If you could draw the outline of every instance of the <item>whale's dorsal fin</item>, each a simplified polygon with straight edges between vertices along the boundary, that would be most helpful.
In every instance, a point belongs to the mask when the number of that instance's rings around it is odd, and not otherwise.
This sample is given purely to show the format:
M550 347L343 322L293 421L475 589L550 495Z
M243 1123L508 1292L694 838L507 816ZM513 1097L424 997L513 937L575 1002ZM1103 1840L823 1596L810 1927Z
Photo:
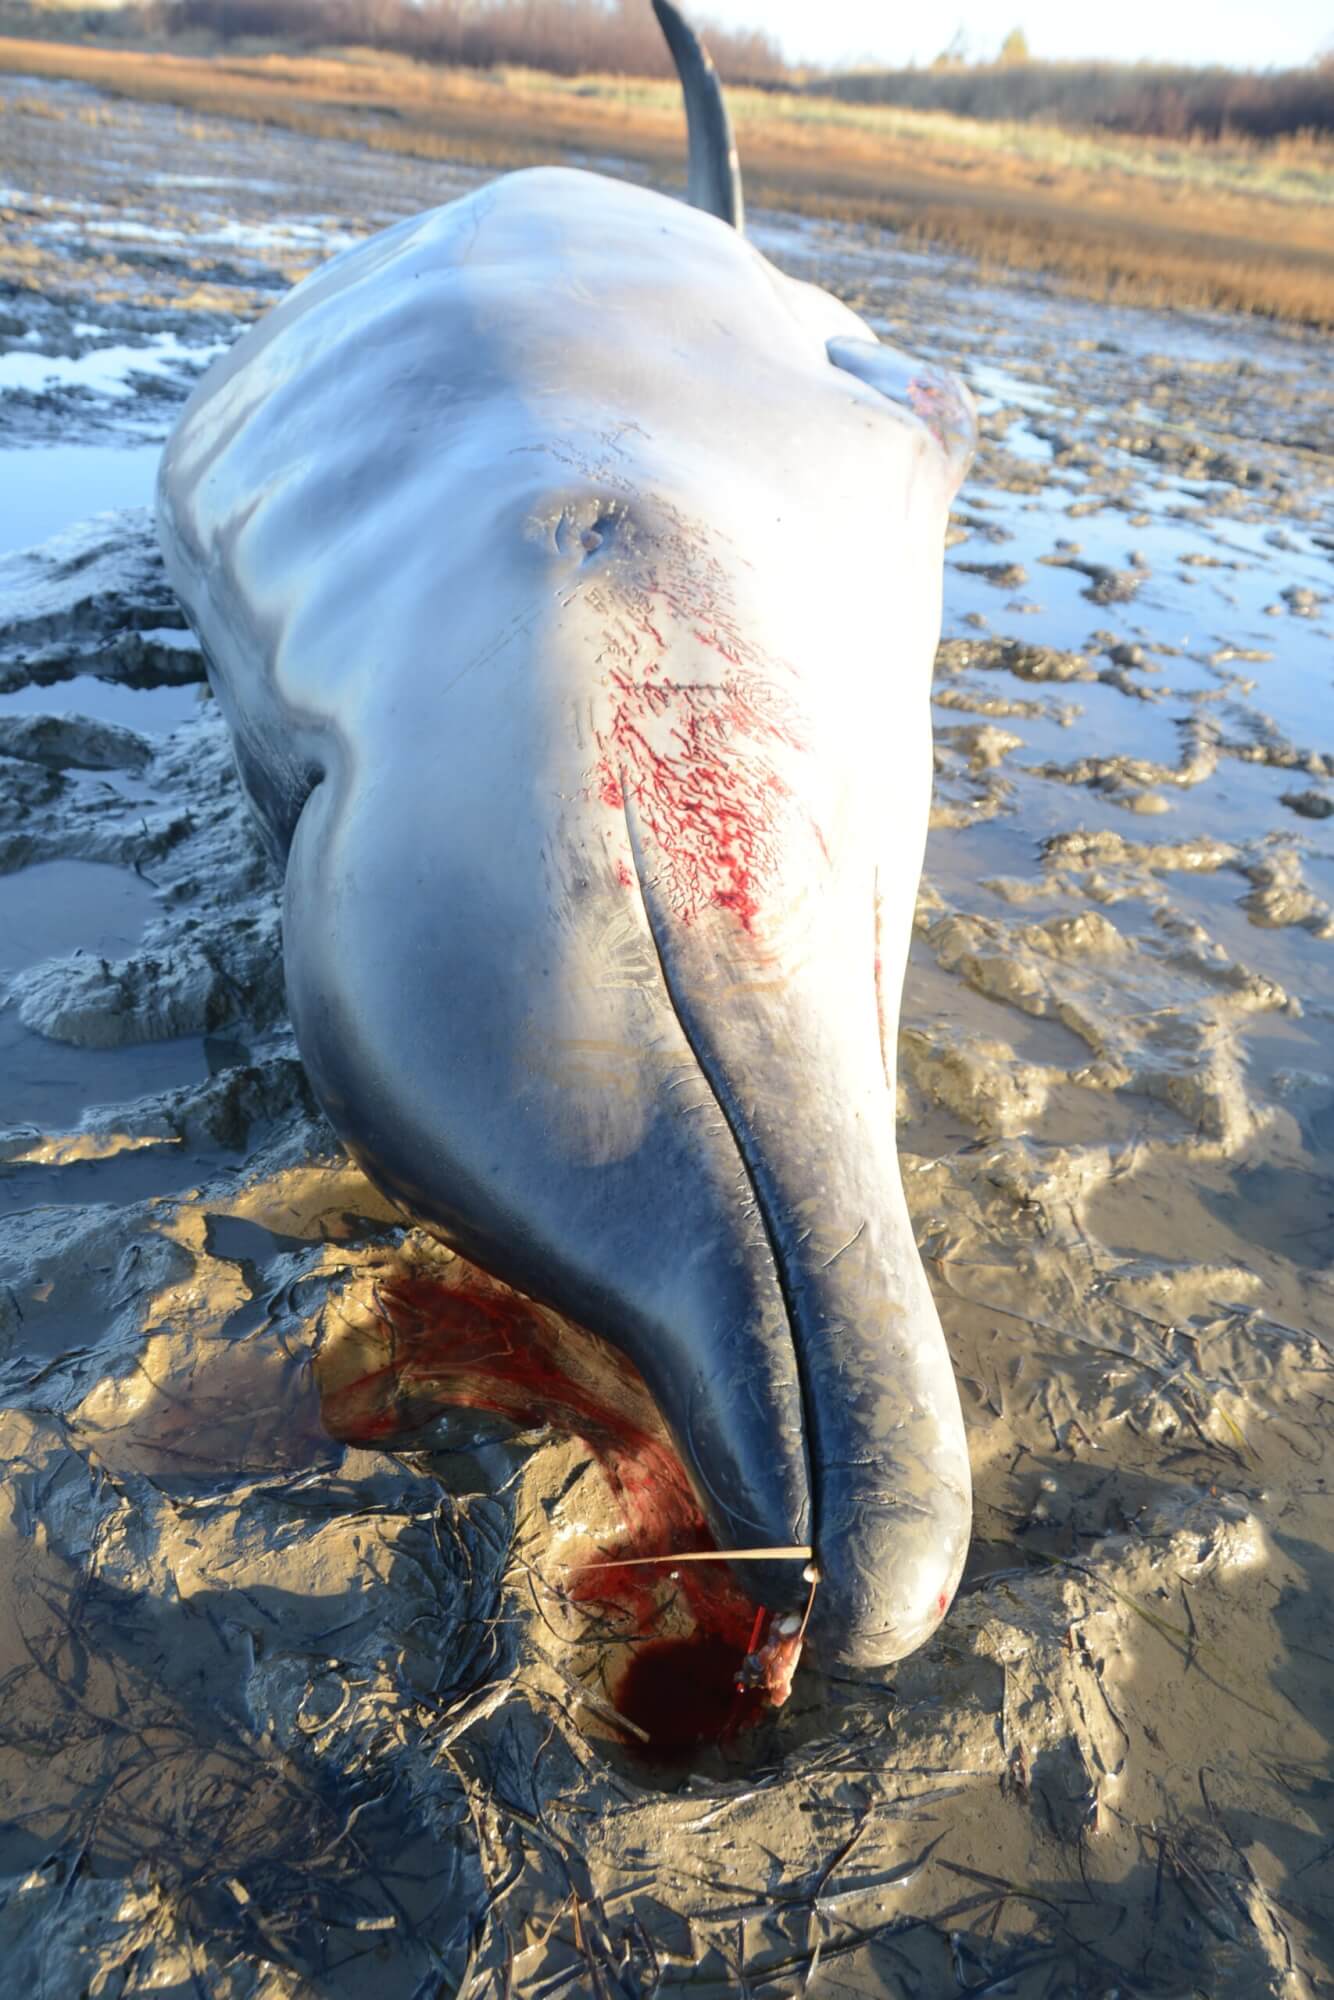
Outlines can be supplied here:
M742 188L738 158L721 84L711 58L672 0L651 0L682 83L688 126L688 198L691 204L722 219L740 232L744 219Z

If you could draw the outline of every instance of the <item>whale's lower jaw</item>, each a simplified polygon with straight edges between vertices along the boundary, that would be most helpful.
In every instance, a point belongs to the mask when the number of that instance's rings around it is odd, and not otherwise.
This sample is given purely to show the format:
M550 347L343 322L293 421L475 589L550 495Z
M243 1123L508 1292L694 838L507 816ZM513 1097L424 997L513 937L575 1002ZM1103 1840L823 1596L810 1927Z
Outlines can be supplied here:
M950 1608L966 1558L971 1532L971 1485L965 1436L943 1336L923 1278L919 1320L902 1345L861 1339L851 1360L846 1335L833 1380L827 1361L806 1352L809 1327L771 1326L773 1339L790 1347L794 1382L813 1381L816 1405L803 1415L802 1437L783 1441L781 1453L801 1459L809 1480L811 1507L777 1518L758 1497L752 1515L735 1497L737 1469L764 1452L766 1412L748 1397L743 1384L713 1381L713 1424L728 1424L724 1464L711 1455L709 1431L696 1423L676 1380L654 1365L652 1334L628 1268L606 1279L600 1295L570 1295L564 1276L515 1258L515 1244L481 1240L467 1222L387 1177L363 1154L358 1163L401 1212L518 1292L564 1309L635 1362L677 1445L686 1473L719 1547L812 1546L817 1582L812 1596L805 1563L741 1558L731 1567L752 1601L773 1611L810 1609L810 1643L821 1666L872 1673L910 1655L928 1640ZM705 1328L676 1343L706 1350ZM929 1408L920 1401L923 1376L934 1378ZM901 1397L893 1422L876 1414ZM814 1327L814 1338L828 1337L828 1323Z
M636 1365L667 1424L720 1548L813 1546L819 1575L810 1634L827 1663L882 1668L919 1646L948 1610L967 1550L971 1496L967 1452L953 1372L904 1201L873 979L731 983L719 1000L716 953L703 928L660 933L651 880L642 890L641 933L621 950L610 1031L578 984L574 1042L533 1039L529 994L560 1011L530 966L533 920L522 910L510 929L466 905L467 879L450 891L462 906L419 930L406 957L395 907L401 859L362 841L358 895L329 892L341 840L328 787L319 786L302 814L288 859L284 946L292 1018L315 1093L373 1183L484 1270L609 1341ZM737 1581L769 1610L805 1609L802 1565L738 1559ZM626 893L616 881L606 897L618 922Z
M599 1335L635 1363L670 1432L719 1548L813 1546L817 1576L809 1640L821 1664L859 1670L883 1669L922 1645L947 1612L963 1566L970 1534L971 1483L959 1403L945 1342L912 1236L893 1157L852 1156L844 1165L856 1193L878 1193L881 1213L856 1225L831 1201L823 1213L800 1212L786 1193L790 1160L767 1156L752 1129L741 1134L744 1159L731 1123L708 1111L702 1074L694 1085L732 1176L715 1175L710 1203L653 1160L651 1146L606 1181L601 1202L580 1199L579 1174L569 1174L544 1216L520 1198L511 1205L435 1161L408 1172L367 1139L368 1118L324 1081L327 1058L316 1036L305 1041L316 1089L367 1175L399 1208L481 1268ZM742 1589L771 1611L805 1610L809 1587L801 1563L744 1559L732 1566ZM658 1183L658 1212L636 1196L646 1177ZM836 1180L831 1146L824 1178ZM617 1202L622 1179L632 1199Z
M680 1378L655 1365L653 1330L628 1268L607 1278L600 1293L570 1294L564 1276L515 1259L512 1246L479 1241L474 1229L387 1182L364 1157L361 1164L404 1213L516 1290L568 1311L634 1362L669 1429L719 1547L812 1546L817 1582L811 1601L810 1642L822 1666L872 1672L905 1658L926 1642L949 1610L966 1558L971 1529L971 1481L961 1415L941 1329L923 1279L917 1321L903 1342L877 1341L866 1332L854 1343L845 1330L838 1354L828 1355L829 1320L769 1327L773 1342L790 1348L792 1378L803 1385L802 1436L777 1440L777 1455L803 1465L811 1494L810 1507L776 1516L763 1495L737 1499L737 1473L764 1455L769 1412L736 1380L713 1379L708 1424L680 1391ZM807 1565L749 1557L733 1564L734 1575L754 1602L774 1611L807 1609ZM677 1330L676 1344L709 1359L707 1324ZM827 1349L812 1355L811 1338Z

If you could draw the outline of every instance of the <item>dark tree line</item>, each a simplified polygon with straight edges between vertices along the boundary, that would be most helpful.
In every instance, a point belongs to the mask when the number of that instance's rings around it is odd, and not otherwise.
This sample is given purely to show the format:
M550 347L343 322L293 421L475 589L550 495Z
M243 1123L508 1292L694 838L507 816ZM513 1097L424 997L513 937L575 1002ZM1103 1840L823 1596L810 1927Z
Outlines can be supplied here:
M1071 127L1102 128L1169 138L1241 136L1265 139L1302 131L1324 134L1334 131L1334 57L1303 68L1269 72L1102 63L1015 62L859 73L824 79L815 88L850 100L943 110L980 119L1044 120Z
M226 40L247 37L275 38L297 44L354 43L397 50L432 61L471 67L514 64L565 74L604 72L653 77L672 75L670 57L647 0L423 0L421 5L409 0L158 0L158 19L167 33L203 28ZM735 82L775 83L787 76L776 42L763 31L731 32L696 17L721 72Z
M1326 135L1334 130L1334 55L1300 70L1260 72L1138 64L1033 62L1021 58L1019 30L1008 38L1003 60L983 65L945 55L929 68L808 77L801 87L785 65L775 39L764 30L732 31L710 24L706 12L694 16L724 77L732 82L805 89L854 101L944 110L979 119L1043 120L1075 128L1099 128L1171 138L1238 136L1266 139L1303 131ZM223 39L264 38L299 46L353 43L403 52L430 62L466 67L525 66L567 75L595 72L651 77L669 77L672 64L647 0L149 0L163 33L205 30Z

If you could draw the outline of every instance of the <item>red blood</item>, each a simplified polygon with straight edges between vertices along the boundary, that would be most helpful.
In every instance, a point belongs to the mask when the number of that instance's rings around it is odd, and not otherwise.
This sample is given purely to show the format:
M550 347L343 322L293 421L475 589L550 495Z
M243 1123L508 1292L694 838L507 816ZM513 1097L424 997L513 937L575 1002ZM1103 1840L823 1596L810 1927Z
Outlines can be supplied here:
M743 664L743 656L736 642L726 640L715 630L707 632L697 627L693 630L695 638L734 664Z
M756 654L729 626L716 598L721 581L698 559L688 572L692 582L655 582L595 605L606 617L603 658L608 668L609 714L596 736L599 754L594 785L601 802L620 812L631 802L659 863L655 876L667 905L682 923L691 924L708 906L730 909L747 932L753 931L764 888L778 865L778 816L790 789L771 763L774 747L802 748L798 710L775 680L775 663ZM729 663L722 681L672 681L662 674L668 648L656 619L659 601L671 617Z
M764 1705L762 1693L737 1695L736 1678L761 1618L722 1563L642 1564L634 1559L707 1550L715 1546L678 1456L659 1429L642 1377L616 1350L459 1261L450 1280L398 1277L377 1289L386 1357L382 1367L322 1394L321 1414L327 1431L344 1442L373 1443L426 1426L444 1407L472 1408L504 1416L525 1429L544 1425L581 1438L600 1467L623 1519L622 1537L569 1577L553 1579L615 1639L636 1648L612 1696L618 1709L652 1735L654 1751L686 1747L733 1734L753 1721ZM658 1638L665 1617L679 1628L685 1614L690 1636ZM605 1570L594 1563L628 1560L633 1566Z
M776 867L776 813L789 788L767 762L766 746L775 741L795 742L790 730L775 714L771 691L758 679L737 674L722 683L679 684L656 680L648 667L638 679L617 670L610 675L612 706L609 727L599 732L598 790L603 803L621 810L628 796L663 865L662 883L668 905L683 922L690 923L710 904L731 909L749 931L760 906L756 891ZM661 721L670 717L665 744Z
M756 1721L766 1705L759 1690L739 1691L735 1682L744 1654L721 1637L698 1633L689 1639L654 1639L636 1650L615 1691L618 1711L650 1734L652 1752L664 1761L707 1744L726 1741Z

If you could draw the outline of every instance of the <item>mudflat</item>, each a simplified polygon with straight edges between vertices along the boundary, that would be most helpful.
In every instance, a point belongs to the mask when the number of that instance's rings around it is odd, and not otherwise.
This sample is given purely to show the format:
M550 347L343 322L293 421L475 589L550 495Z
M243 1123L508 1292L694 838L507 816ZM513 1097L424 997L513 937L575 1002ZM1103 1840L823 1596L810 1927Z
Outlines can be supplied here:
M983 120L837 97L728 87L750 201L894 229L904 244L979 257L986 269L1035 271L1084 296L1107 300L1241 311L1328 329L1334 326L1334 146L1326 135L1301 131L1264 143L1236 137L1202 143L1028 122ZM617 171L674 188L683 182L684 120L676 83L620 76L553 76L530 68L462 69L368 48L300 50L271 41L182 33L163 46L135 30L139 9L107 10L101 22L113 47L91 42L78 11L7 6L0 0L0 58L7 73L81 82L121 97L357 143L425 161L499 167L616 162ZM55 39L68 22L76 39Z
M0 1646L0 1934L15 1991L198 1991L235 2000L363 1994L980 1994L1315 1995L1333 1976L1334 1537L1328 1487L1334 1324L1334 525L1328 347L1300 327L1076 301L855 224L758 206L750 230L766 255L841 294L890 339L966 373L983 409L983 449L954 513L935 689L936 802L903 1013L899 1141L906 1187L963 1392L977 1496L976 1539L962 1594L931 1644L887 1675L835 1678L808 1654L786 1707L693 1733L688 1704L615 1603L569 1589L570 1570L644 1528L630 1461L570 1437L551 1398L483 1394L488 1328L565 1375L649 1465L662 1443L633 1383L398 1222L341 1156L311 1104L284 1015L277 905L196 650L165 587L147 508L159 443L206 360L306 268L372 229L476 185L486 171L6 74L0 230ZM633 1614L685 1629L690 1595L670 1572ZM468 1327L462 1361L419 1306Z

